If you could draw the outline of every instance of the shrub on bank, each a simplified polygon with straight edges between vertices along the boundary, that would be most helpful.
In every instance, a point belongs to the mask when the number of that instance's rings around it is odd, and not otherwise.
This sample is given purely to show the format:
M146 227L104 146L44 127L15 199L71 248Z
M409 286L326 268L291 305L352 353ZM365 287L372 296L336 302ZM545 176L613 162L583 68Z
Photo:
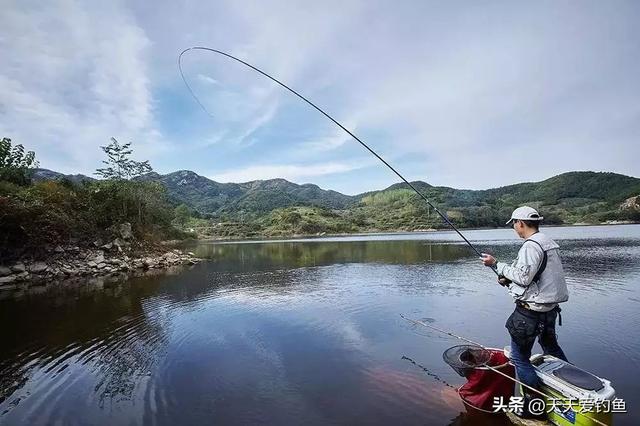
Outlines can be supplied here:
M140 242L154 242L166 239L183 239L192 235L172 227L174 212L167 199L164 187L160 183L131 180L137 175L151 170L147 162L140 163L127 159L130 153L129 144L119 145L114 139L110 145L102 148L109 155L119 150L123 155L117 157L121 163L112 163L111 158L104 163L115 167L99 169L107 178L103 180L76 183L66 180L37 182L32 184L29 177L29 166L36 163L32 155L25 161L4 160L0 169L0 177L10 176L12 180L0 179L0 263L5 260L26 255L38 256L45 248L61 244L89 244L99 239L106 240L113 237L113 226L126 222L131 224L133 236ZM25 150L12 150L9 139L4 138L2 147L4 152L20 154ZM111 172L125 170L127 174Z

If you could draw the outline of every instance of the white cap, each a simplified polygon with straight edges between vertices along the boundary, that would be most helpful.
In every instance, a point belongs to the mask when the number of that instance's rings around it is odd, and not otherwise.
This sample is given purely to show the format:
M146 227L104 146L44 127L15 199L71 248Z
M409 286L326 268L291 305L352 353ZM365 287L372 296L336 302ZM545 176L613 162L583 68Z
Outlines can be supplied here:
M543 219L536 210L531 207L527 206L521 206L523 207L516 208L513 212L509 221L506 222L506 225L508 225L514 220L523 220L538 221L542 221Z

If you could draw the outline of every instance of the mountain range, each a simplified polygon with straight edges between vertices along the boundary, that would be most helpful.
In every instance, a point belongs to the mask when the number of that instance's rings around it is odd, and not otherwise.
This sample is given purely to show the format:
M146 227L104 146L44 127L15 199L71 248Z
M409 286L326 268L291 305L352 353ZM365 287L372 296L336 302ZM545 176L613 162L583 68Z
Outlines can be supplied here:
M438 227L442 223L404 183L394 184L384 189L351 196L330 190L325 190L313 184L296 184L283 179L258 180L242 183L219 183L190 171L183 170L163 175L153 172L137 179L160 182L166 189L169 199L174 205L185 204L198 216L225 220L260 220L282 209L302 208L326 210L349 220L363 223L366 229L408 229ZM539 182L520 183L487 190L467 190L436 186L420 181L411 183L460 226L493 226L504 222L504 216L519 205L528 204L538 208L550 223L597 223L615 220L639 220L640 207L634 197L640 196L640 179L615 173L582 171L564 173ZM65 175L45 169L36 169L33 180L61 179L65 178L74 182L90 181L94 179L81 175Z

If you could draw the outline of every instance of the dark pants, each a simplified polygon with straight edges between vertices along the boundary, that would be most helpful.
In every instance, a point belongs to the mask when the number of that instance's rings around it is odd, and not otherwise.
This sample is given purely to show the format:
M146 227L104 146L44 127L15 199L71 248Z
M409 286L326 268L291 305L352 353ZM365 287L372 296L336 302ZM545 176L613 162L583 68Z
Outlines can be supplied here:
M555 324L558 313L557 309L546 312L536 312L521 307L517 307L507 321L506 326L511 336L511 362L515 365L518 380L534 388L538 388L538 378L530 361L532 349L537 337L545 355L551 355L563 360L567 361L566 356L558 344L555 329Z

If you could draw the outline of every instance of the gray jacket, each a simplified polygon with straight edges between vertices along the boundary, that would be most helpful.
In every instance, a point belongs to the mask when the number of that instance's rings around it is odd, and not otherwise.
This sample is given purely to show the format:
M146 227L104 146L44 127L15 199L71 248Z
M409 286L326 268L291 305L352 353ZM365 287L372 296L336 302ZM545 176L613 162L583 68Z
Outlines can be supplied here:
M509 293L517 300L527 302L532 310L541 311L547 311L554 308L557 304L568 300L568 290L560 257L558 244L539 231L528 239L536 241L539 245L532 241L525 241L519 252L516 260L510 265L501 262L497 263L497 272L512 281L509 287ZM541 248L547 253L547 265L537 283L533 280L543 261L544 255Z

